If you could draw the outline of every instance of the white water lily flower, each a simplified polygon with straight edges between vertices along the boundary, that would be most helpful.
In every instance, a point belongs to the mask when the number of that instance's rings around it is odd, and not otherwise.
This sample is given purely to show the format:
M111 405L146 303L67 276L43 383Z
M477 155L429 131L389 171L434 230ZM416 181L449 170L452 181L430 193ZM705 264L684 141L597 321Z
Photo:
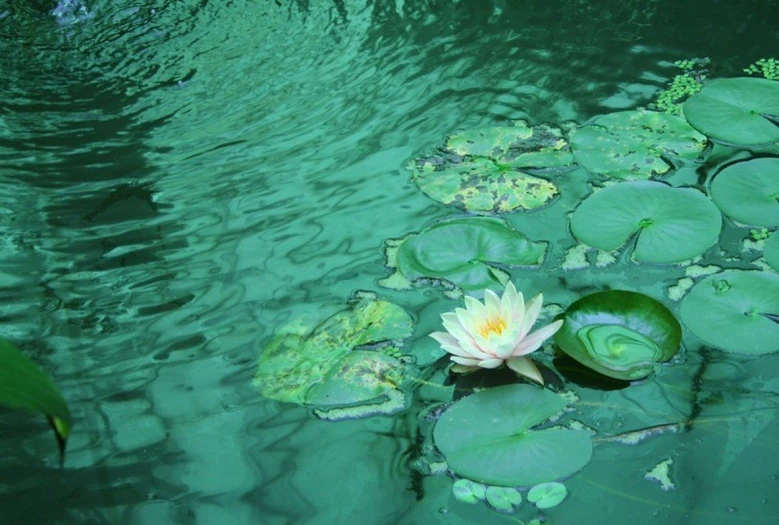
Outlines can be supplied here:
M526 305L522 293L518 293L510 281L500 299L492 290L486 290L484 304L469 295L465 297L465 307L441 315L446 332L435 332L430 334L451 356L454 371L469 371L481 368L497 368L504 363L518 374L541 384L543 379L539 370L527 355L539 349L545 341L556 333L564 322L559 320L530 333L542 307L543 297L540 293Z

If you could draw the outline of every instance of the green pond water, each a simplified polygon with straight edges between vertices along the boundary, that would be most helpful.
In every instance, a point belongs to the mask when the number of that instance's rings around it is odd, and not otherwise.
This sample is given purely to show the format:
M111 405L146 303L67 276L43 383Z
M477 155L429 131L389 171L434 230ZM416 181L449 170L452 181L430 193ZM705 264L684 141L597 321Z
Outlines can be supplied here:
M527 501L512 515L455 500L452 477L430 471L433 409L456 398L429 333L442 329L439 315L463 304L434 286L386 289L385 243L462 212L429 199L412 181L407 162L435 148L457 130L513 124L581 125L598 115L647 106L678 72L675 60L709 56L712 77L744 76L744 67L777 53L779 8L773 0L694 1L476 0L178 0L50 2L1 0L0 5L0 337L13 341L54 377L75 417L63 468L46 418L0 409L0 524L471 524L496 523L712 525L774 523L779 512L779 356L743 356L709 348L685 331L683 351L651 378L620 389L586 375L562 374L553 388L577 394L568 416L594 430L592 461L564 482L569 496L558 506L541 512ZM375 292L411 313L415 330L398 352L409 355L416 379L403 386L405 408L389 415L334 421L333 413L265 397L253 383L259 356L275 335L291 326L312 328L339 311L357 291ZM641 292L662 301L679 317L679 299L694 278L720 268L748 268L756 257L741 253L750 230L727 221L717 245L691 267L631 262L621 253L573 269L569 215L590 192L589 181L576 171L559 184L559 196L546 208L503 215L514 228L535 240L551 242L544 266L507 270L518 289L562 309L591 292L612 288ZM687 171L677 183L699 184Z

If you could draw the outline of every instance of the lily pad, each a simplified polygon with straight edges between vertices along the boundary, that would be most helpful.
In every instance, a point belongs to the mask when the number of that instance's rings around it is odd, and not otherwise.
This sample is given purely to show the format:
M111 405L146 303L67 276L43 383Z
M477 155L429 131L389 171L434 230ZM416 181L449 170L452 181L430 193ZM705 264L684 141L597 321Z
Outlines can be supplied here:
M567 488L563 484L555 482L550 482L537 485L531 488L527 496L528 500L536 505L537 508L542 509L552 508L558 505L564 500L567 495Z
M555 334L555 343L565 353L587 367L609 377L621 380L637 380L648 376L654 372L657 363L668 361L679 350L682 333L681 326L669 309L651 297L631 291L609 290L588 295L575 301L560 318L564 319L563 327Z
M453 494L458 501L468 504L475 504L486 498L486 492L487 488L482 484L466 479L458 479L453 485Z
M763 255L766 261L775 271L779 272L779 231L774 231L765 242L763 250Z
M503 287L503 282L498 278L496 265L513 266L534 266L543 262L548 243L531 241L522 234L514 230L504 220L484 217L468 217L444 221L427 228L417 235L408 237L397 250L397 268L408 280L427 279L447 280L466 291L481 291L490 287Z
M579 129L572 135L571 145L576 161L591 172L614 178L632 180L644 180L656 175L663 175L673 168L670 158L694 159L699 156L706 144L706 137L694 130L683 118L666 113L641 110L632 110L612 113L600 117L593 122Z
M67 440L70 434L71 420L71 414L65 401L54 384L51 378L13 345L9 342L0 339L0 405L15 409L23 410L44 415L48 418L55 432L59 446L61 458L64 458L64 452Z
M285 334L275 337L265 348L259 359L255 382L265 397L281 401L320 406L356 404L374 399L396 389L404 374L403 363L385 352L360 348L378 343L399 341L412 335L412 319L400 306L379 299L373 294L364 293L350 307L328 318L309 334Z
M683 113L688 122L697 130L717 141L739 146L754 146L779 142L779 82L765 79L742 77L715 80L705 85L700 92L690 97L683 106Z
M725 272L709 276L694 286L687 296L682 300L680 314L686 327L707 345L715 348L734 353L758 355L779 351L779 275L770 272L730 270Z
M450 468L459 475L490 485L513 487L527 486L571 476L589 462L592 454L592 443L588 431L559 428L532 430L537 425L563 410L567 403L564 399L548 390L525 384L510 384L477 392L456 402L446 410L436 424L434 431L435 444L445 457Z
M722 217L716 206L701 192L688 188L674 188L663 183L650 181L635 181L613 185L596 192L585 200L571 216L572 233L581 243L610 252L626 243L632 237L636 237L632 257L635 261L655 263L673 263L688 260L703 253L718 241L722 224Z
M522 497L520 492L514 488L510 487L499 487L491 486L486 489L485 497L488 503L497 510L508 512L513 512L522 502Z
M530 210L546 205L558 193L558 189L552 182L534 175L539 172L550 173L559 168L569 168L573 163L573 156L560 130L544 125L530 127L522 121L513 126L474 129L451 135L438 153L412 160L407 167L413 172L412 179L423 192L438 202L471 212L488 212L505 213L517 210Z
M749 225L773 227L779 225L779 158L759 158L733 164L722 170L714 179L711 186L711 197L716 204L727 216L740 223Z

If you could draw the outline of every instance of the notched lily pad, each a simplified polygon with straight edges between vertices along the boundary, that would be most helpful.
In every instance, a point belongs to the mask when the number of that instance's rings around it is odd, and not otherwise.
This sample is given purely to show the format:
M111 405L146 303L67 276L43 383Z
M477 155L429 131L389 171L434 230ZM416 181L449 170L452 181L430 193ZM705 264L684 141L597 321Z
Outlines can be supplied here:
M657 364L667 361L679 350L682 333L681 326L669 309L655 299L635 292L615 290L596 293L583 297L573 303L560 318L564 320L563 326L555 335L555 343L565 353L587 367L609 377L621 380L637 380L648 376L653 373Z
M645 180L656 175L664 175L673 168L672 158L690 159L697 158L705 147L707 138L693 129L683 118L666 113L641 110L632 110L608 114L600 117L593 122L577 130L571 137L571 145L576 161L591 172L609 177L630 180Z
M717 141L738 146L756 146L779 142L779 82L757 78L742 77L718 79L705 85L700 92L690 97L683 106L683 113L688 122L697 130Z
M491 506L497 510L505 512L512 512L522 504L522 497L519 491L511 487L499 487L491 486L486 489L486 500Z
M527 496L528 501L534 503L538 509L543 509L553 508L558 505L564 500L567 495L567 488L563 484L555 482L550 482L537 485L531 488Z
M484 217L465 217L438 222L416 235L408 235L397 248L394 259L397 270L408 282L431 280L448 282L466 291L478 293L489 287L502 288L509 277L500 267L535 266L543 262L547 248L547 242L533 242L501 219ZM388 252L388 266L390 260Z
M563 410L568 403L561 397L548 390L525 384L510 384L477 392L456 402L446 410L436 424L434 431L435 444L445 457L450 468L459 475L490 485L509 487L528 486L556 480L572 475L589 462L592 454L592 443L588 431L562 428L533 429L538 425Z
M717 174L711 185L711 196L716 205L730 218L742 224L771 227L779 226L779 158L759 158L730 165Z
M321 407L356 404L378 399L393 391L398 391L400 383L406 375L405 364L393 355L393 344L412 335L413 326L411 318L400 306L378 299L375 294L363 293L357 295L349 308L331 316L307 334L282 334L271 340L260 355L257 372L254 381L266 398Z
M766 262L777 272L779 272L779 231L774 231L765 242L763 250L763 255Z
M758 355L779 351L779 275L771 272L731 270L710 276L696 284L681 303L680 315L687 328L708 346L734 353Z
M650 181L635 181L613 185L596 192L585 200L571 216L571 231L581 243L610 252L623 245L632 237L636 237L632 257L635 261L655 263L672 263L685 261L701 254L717 242L722 226L722 217L717 207L701 192L688 188L674 188L663 183Z
M559 129L544 125L531 127L520 121L514 126L483 128L460 132L449 137L444 145L435 154L414 159L406 166L412 173L412 179L423 192L438 202L471 212L488 212L505 213L517 210L530 210L546 205L558 192L558 188L549 180L536 176L541 173L551 174L572 167L574 160L567 143Z
M472 481L468 479L458 479L453 485L453 495L460 502L468 504L475 504L486 498L486 492L487 488L483 484Z

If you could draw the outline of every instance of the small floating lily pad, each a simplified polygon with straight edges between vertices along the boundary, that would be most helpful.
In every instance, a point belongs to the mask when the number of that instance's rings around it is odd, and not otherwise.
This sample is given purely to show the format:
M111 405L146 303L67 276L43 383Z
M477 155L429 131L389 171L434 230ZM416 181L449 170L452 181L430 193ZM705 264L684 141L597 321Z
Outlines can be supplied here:
M398 269L408 280L433 279L448 281L466 291L482 291L489 287L503 287L503 282L498 278L496 265L513 266L535 266L543 261L547 247L546 242L534 242L512 228L503 220L485 217L466 217L439 222L416 235L407 237L398 249L396 261Z
M411 161L407 167L412 171L412 179L422 191L435 200L465 211L506 213L517 210L530 210L546 205L558 192L558 188L552 182L534 175L541 172L550 173L570 167L574 161L569 147L560 130L544 125L530 127L522 121L513 126L482 128L460 132L449 137L443 147L432 156L423 156Z
M360 348L384 342L389 344L410 336L412 332L412 319L400 306L378 299L375 294L365 293L357 298L349 308L328 318L308 334L285 334L275 337L264 349L259 359L255 382L265 397L281 401L320 406L345 405L360 403L378 398L397 388L405 372L401 362L387 352Z
M592 454L592 443L588 431L559 428L532 430L536 426L561 411L568 404L564 399L548 390L525 384L511 384L480 391L462 399L448 408L437 422L434 431L435 444L445 457L450 468L459 475L490 485L511 487L528 486L559 479L572 475L589 462Z
M675 157L686 159L693 159L699 156L706 144L706 137L694 130L683 118L666 113L641 110L633 110L611 113L600 117L593 122L577 130L571 138L571 145L576 161L591 172L614 178L632 180L642 180L669 172L674 167L668 159Z
M626 243L630 238L636 236L632 258L639 262L662 263L673 263L688 260L703 253L718 241L722 224L722 217L717 207L701 192L688 188L673 188L663 183L650 181L634 181L609 186L588 197L577 209L571 217L571 228L575 237L584 244L607 251L612 251Z
M575 301L560 318L564 319L563 327L555 334L555 343L564 352L582 364L606 376L622 380L637 380L652 374L658 363L668 361L679 350L682 333L681 326L669 309L651 297L635 292L615 290L609 290L588 295Z
M779 231L774 231L765 242L763 250L763 255L766 261L775 271L779 272Z
M494 509L506 512L513 512L522 502L522 497L520 492L514 488L510 487L501 487L491 486L486 489L486 500Z
M764 354L779 351L779 275L771 272L732 270L710 276L695 285L681 303L680 315L687 328L708 346L734 353L749 354Z
M754 146L779 142L779 82L756 78L743 77L718 79L705 85L700 92L692 96L683 104L683 115L695 129L717 141L740 146Z
M468 504L475 504L486 498L486 492L487 488L483 484L472 481L468 479L458 479L453 485L453 494L458 501Z
M4 340L0 340L0 405L7 407L45 415L49 420L57 438L62 459L64 459L66 441L70 435L71 415L66 402L50 377L12 344Z
M537 485L531 488L527 495L527 500L535 504L537 508L542 509L552 508L558 505L564 500L567 495L567 488L562 483L554 482L550 482Z
M758 158L751 160L732 164L721 171L714 179L711 186L711 197L716 204L727 216L740 223L749 225L770 227L779 226L779 158Z

